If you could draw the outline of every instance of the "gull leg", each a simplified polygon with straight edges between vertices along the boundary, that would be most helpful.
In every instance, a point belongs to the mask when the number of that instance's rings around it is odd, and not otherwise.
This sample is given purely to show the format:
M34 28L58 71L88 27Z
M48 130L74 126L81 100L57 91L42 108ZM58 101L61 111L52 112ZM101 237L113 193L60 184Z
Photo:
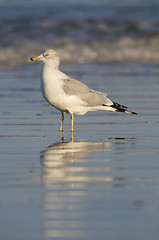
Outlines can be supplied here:
M74 142L74 135L72 130L71 133L71 142Z
M61 120L61 124L60 129L59 131L62 132L63 130L63 126L64 116L64 112L62 112Z
M73 130L74 128L73 129L74 116L75 115L71 114L71 132L75 131Z
M63 142L64 141L63 132L61 130L60 135L61 141L59 142Z

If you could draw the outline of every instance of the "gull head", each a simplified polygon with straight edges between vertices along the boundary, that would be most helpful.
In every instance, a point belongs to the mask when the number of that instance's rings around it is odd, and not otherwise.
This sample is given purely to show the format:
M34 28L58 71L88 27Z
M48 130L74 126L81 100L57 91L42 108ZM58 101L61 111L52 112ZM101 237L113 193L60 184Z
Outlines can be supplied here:
M33 57L30 58L29 61L41 61L45 64L50 66L51 67L58 68L60 63L60 59L58 55L55 51L51 49L48 49L46 50L41 53L40 54L40 55Z

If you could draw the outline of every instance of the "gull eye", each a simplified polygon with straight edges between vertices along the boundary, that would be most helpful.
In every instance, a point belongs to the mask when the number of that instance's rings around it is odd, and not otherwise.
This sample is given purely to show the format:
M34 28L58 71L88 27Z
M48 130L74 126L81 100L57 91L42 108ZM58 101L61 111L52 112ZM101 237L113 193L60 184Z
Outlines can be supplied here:
M48 54L44 54L44 57L48 57L50 55Z

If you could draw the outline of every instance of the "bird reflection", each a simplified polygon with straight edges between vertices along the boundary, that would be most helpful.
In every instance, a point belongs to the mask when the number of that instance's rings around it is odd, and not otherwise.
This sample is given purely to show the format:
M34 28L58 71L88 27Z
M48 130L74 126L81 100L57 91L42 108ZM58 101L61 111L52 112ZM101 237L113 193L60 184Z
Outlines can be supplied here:
M107 139L102 142L73 141L73 134L70 141L65 141L63 136L61 132L61 141L53 144L42 151L40 156L42 167L42 180L45 187L49 187L53 184L68 185L69 188L71 184L80 184L81 187L86 186L91 183L99 182L108 183L113 183L116 177L111 174L114 171L122 170L119 168L113 168L112 159L112 155L117 156L119 152L119 148L126 151L127 147L129 149L130 144L134 144L135 139L131 138L111 138ZM94 152L93 156L89 156ZM121 178L117 178L118 181ZM96 154L100 151L101 153ZM129 152L126 153L129 154Z
M62 182L66 184L67 183L72 181L76 182L81 181L95 180L95 175L93 178L92 172L109 170L107 167L103 168L96 165L96 160L94 159L90 167L91 160L87 159L92 152L103 151L107 151L111 149L112 141L109 140L104 142L91 142L77 141L75 142L72 140L68 142L64 141L64 138L62 137L60 142L55 143L50 146L41 152L40 160L41 158L41 163L43 167L43 182L47 188L50 184ZM106 159L103 161L110 161L110 159Z
M108 192L103 189L110 188L126 187L130 180L125 175L125 168L117 162L114 164L114 159L118 159L118 155L120 155L120 150L124 150L128 149L128 153L129 155L130 144L134 144L134 139L112 138L107 139L101 142L73 141L73 138L68 142L64 140L62 135L61 141L53 144L41 152L42 176L42 183L44 188L49 190L45 192L44 196L45 224L44 239L54 239L55 237L65 239L67 233L68 239L77 238L81 238L81 229L85 228L85 224L90 221L90 216L92 216L92 212L97 215L101 216L103 212L102 206L104 206L106 197ZM99 208L97 207L98 201L98 194L100 194ZM113 194L108 196L114 200L115 195ZM93 226L96 227L98 220L96 220Z

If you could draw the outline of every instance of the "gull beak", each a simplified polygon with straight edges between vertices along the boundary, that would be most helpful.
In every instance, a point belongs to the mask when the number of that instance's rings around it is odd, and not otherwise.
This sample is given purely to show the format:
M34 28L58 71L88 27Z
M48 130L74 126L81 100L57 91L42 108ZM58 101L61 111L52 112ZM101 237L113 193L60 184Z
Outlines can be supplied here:
M42 60L38 57L36 56L34 57L32 57L28 60L31 61Z

